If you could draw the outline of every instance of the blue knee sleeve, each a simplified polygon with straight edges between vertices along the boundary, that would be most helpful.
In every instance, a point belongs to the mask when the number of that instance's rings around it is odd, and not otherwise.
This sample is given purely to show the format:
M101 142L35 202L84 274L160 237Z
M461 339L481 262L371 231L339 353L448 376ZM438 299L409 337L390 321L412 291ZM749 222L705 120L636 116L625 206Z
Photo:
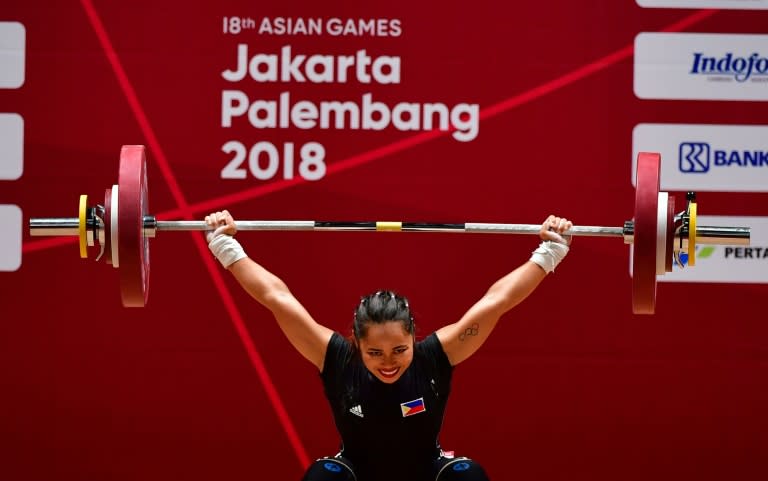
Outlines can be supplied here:
M434 481L490 481L482 467L471 459L464 457L458 458L442 458L438 461L439 465L437 475Z
M339 456L334 457L327 457L321 458L312 463L301 480L303 481L357 481L355 474L351 465L346 459Z

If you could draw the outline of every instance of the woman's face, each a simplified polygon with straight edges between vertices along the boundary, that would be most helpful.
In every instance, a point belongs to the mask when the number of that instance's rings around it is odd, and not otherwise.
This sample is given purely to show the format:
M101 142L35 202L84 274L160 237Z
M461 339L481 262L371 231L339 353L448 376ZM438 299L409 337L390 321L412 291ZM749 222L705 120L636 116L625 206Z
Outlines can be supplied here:
M384 383L395 383L410 365L413 359L413 353L414 341L413 336L406 331L401 321L387 321L379 324L372 323L368 325L365 337L359 340L359 346L364 365L371 373Z

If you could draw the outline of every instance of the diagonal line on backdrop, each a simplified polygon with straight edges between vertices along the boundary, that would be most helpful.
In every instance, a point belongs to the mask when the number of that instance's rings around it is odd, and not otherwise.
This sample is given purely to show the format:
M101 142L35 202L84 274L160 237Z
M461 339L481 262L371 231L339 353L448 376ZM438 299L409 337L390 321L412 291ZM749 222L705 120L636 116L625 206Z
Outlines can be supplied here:
M234 327L261 382L300 464L304 468L309 465L309 458L303 445L261 357L248 332L244 322L228 289L218 267L210 255L201 235L193 235L194 242L231 318ZM140 102L113 46L106 30L93 5L91 0L81 0L82 5L130 107L144 135L173 196L186 218L190 218L189 206L177 181Z

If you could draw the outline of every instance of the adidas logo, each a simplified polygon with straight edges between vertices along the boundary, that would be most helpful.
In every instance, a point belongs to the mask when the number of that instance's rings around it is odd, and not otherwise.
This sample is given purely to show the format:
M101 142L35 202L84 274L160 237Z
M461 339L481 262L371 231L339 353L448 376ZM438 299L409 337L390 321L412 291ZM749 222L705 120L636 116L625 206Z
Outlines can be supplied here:
M357 416L362 418L364 417L361 406L359 404L354 406L349 409L349 412Z

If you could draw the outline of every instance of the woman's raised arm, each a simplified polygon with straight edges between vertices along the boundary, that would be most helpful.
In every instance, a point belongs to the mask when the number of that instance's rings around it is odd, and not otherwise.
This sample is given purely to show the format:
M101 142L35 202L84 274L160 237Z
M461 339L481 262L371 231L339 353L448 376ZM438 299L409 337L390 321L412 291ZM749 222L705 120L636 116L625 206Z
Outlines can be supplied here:
M479 349L492 332L501 316L529 296L566 255L569 249L570 238L566 239L561 235L572 227L572 223L566 219L550 215L542 225L540 236L543 240L539 248L535 250L530 260L521 265L494 283L482 297L456 322L439 329L436 333L450 362L454 366L467 359Z
M233 275L246 292L262 305L271 311L279 326L294 348L320 370L322 370L326 349L333 331L315 321L305 308L293 295L287 286L281 279L247 256L241 246L233 237L236 232L236 224L230 213L225 210L207 215L205 221L213 229L206 233L209 247L216 257Z

